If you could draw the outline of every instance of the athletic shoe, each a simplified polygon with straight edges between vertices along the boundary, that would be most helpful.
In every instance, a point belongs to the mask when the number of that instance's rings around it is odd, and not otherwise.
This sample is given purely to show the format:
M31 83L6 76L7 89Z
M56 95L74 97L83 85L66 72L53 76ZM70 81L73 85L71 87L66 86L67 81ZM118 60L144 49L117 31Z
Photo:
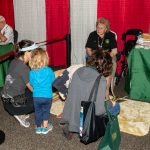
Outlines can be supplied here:
M30 123L24 119L24 115L14 115L15 118L19 121L20 125L21 125L27 128L28 127L30 126Z
M63 131L63 135L67 140L71 140L73 136L73 133L68 130L68 124L65 124L62 129Z
M42 132L42 128L41 127L37 127L36 130L36 134L41 134Z
M66 98L64 94L60 92L59 91L59 95L63 101L64 100L66 99Z
M2 144L5 140L5 134L1 129L0 131L0 144Z
M53 127L54 126L50 123L49 123L47 128L42 128L42 134L46 134L50 131L52 131Z
M26 115L24 115L25 119L27 119L31 116L28 114Z

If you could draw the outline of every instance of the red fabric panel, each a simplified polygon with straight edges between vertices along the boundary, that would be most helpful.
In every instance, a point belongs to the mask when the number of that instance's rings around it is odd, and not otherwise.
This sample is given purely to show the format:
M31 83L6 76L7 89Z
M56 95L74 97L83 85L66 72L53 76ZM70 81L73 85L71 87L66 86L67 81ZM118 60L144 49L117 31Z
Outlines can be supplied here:
M14 27L14 13L13 4L13 0L0 0L0 15L4 16L6 20L7 24L9 24L13 29Z
M46 32L47 40L54 40L65 37L65 36L69 31L69 1L67 0L47 0L45 1L46 5ZM63 41L49 45L47 45L47 49L50 59L50 65L57 66L66 66L66 41Z
M139 28L143 30L144 32L148 32L150 25L150 12L149 14L150 6L150 1L148 0L107 0L98 0L98 11L97 16L98 18L103 16L104 17L109 19L111 26L111 30L115 31L117 33L118 39L118 50L122 50L123 46L123 42L121 39L122 34L131 28Z

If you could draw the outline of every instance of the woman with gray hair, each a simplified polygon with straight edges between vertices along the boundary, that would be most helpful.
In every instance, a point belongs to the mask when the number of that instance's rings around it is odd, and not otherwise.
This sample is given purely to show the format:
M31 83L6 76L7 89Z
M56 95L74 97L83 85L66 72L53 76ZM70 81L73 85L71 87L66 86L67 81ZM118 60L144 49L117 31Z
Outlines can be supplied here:
M117 38L115 33L111 31L110 30L110 26L109 21L105 18L102 17L102 18L97 19L96 26L96 30L90 33L85 47L86 47L86 51L88 56L87 59L92 55L93 51L97 50L99 48L103 48L104 51L108 51L111 57L112 57L113 65L113 69L112 73L107 79L107 85L106 98L109 99L109 90L111 83L112 80L115 75L116 69L116 60L117 48L117 44L116 40Z
M6 25L6 21L4 17L0 15L0 56L2 56L11 51L14 49L14 33L12 28L7 24ZM7 73L8 67L10 63L10 59L4 59L6 58L0 60L1 61L0 66L0 87L3 87L4 83L4 80Z
M0 45L4 45L10 43L14 43L14 35L13 30L7 23L6 25L6 21L4 17L2 16L0 16Z

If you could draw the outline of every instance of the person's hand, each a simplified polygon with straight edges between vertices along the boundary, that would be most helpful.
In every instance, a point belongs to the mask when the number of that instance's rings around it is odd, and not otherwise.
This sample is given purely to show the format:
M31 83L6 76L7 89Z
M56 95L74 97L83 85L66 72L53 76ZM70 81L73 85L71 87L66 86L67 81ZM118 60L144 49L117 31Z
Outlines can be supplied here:
M31 87L30 83L27 83L26 85L28 89L32 92L33 90L32 85Z
M5 42L7 39L0 31L0 42Z
M90 56L92 55L92 49L90 48L86 48L86 51L89 57Z
M117 48L115 48L111 50L110 55L112 58L116 56L117 52Z

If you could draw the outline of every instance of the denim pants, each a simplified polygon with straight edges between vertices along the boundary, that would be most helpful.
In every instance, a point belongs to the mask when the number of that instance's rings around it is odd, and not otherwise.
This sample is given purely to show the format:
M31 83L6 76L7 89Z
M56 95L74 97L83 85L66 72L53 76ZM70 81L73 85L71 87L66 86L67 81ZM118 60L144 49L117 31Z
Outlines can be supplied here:
M49 120L50 115L50 111L52 100L51 98L43 98L39 97L41 98L37 97L39 98L35 97L37 98L33 98L34 102L35 114L35 125L36 123L37 127L41 127L41 125L44 119L45 121L48 120Z

